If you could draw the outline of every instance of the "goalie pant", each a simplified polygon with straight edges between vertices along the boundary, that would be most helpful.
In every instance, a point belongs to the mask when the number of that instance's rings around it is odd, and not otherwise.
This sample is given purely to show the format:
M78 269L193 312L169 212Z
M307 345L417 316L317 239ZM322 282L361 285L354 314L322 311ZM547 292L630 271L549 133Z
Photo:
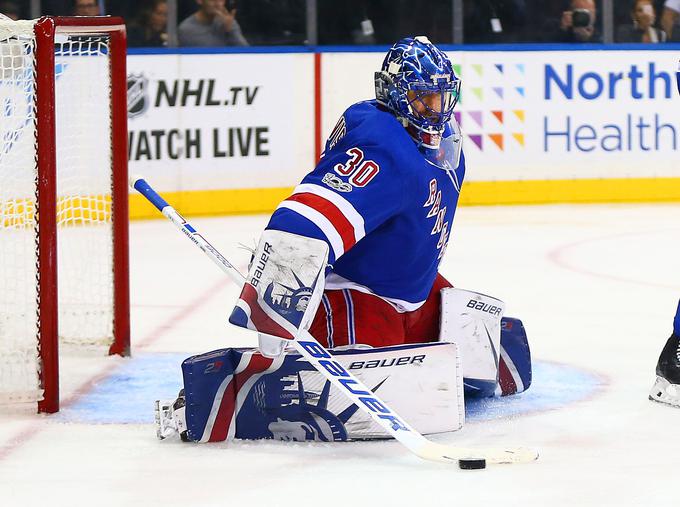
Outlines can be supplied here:
M385 438L385 434L341 395L310 365L295 352L283 354L276 358L268 358L251 349L224 349L188 358L182 364L186 409L187 438L192 441L209 442L221 441L229 438L338 441L357 439ZM503 318L501 332L501 364L496 392L467 389L469 380L461 379L462 371L456 345L442 342L338 351L331 351L338 361L364 381L396 408L423 434L460 430L464 417L462 385L466 388L466 396L508 395L525 390L531 385L531 358L523 326L519 319Z
M413 312L399 312L389 303L377 296L358 290L351 289L335 290L325 290L319 307L309 330L320 343L329 348L360 344L380 347L414 343L436 342L441 338L440 327L441 290L453 285L438 273L434 283L424 304ZM530 354L526 334L522 323L519 319L505 318L501 322L501 344L505 335L505 347L518 347L513 356L525 354L519 367L513 363L507 350L501 353L498 366L499 378L496 387L466 379L466 394L476 396L508 395L527 390L531 381Z

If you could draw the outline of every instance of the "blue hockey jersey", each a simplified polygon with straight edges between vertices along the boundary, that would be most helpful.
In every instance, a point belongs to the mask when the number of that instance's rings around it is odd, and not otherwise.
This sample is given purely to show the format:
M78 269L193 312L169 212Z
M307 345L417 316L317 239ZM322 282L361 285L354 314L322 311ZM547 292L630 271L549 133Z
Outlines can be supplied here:
M326 143L322 158L314 170L305 176L292 195L281 203L272 216L267 228L290 232L327 241L330 248L329 268L326 278L326 289L353 289L374 294L391 303L400 311L413 311L422 305L429 293L436 277L438 266L447 245L465 171L465 162L460 147L461 137L454 119L447 127L439 150L420 149L396 117L373 100L353 104L341 117Z

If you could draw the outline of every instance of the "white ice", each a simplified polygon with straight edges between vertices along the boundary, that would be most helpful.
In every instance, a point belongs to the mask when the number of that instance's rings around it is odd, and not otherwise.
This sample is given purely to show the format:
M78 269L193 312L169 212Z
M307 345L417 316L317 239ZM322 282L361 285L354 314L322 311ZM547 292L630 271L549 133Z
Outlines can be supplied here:
M669 334L680 291L680 205L596 205L459 208L442 272L458 286L497 296L507 302L507 314L524 320L535 360L563 363L595 374L602 382L588 398L548 410L488 421L471 422L461 432L433 437L437 441L473 446L521 445L540 449L540 459L531 465L492 466L483 471L462 471L453 466L420 461L395 442L317 444L313 443L240 442L204 445L156 440L152 423L76 422L75 410L102 384L149 358L165 358L172 368L146 371L147 377L167 384L166 392L149 392L147 387L130 385L121 401L150 412L155 396L170 397L179 378L180 358L220 347L255 344L251 334L226 324L237 292L228 279L166 220L135 222L131 225L132 360L66 352L62 365L62 415L0 414L0 506L16 507L141 506L312 506L419 505L618 506L678 506L680 458L680 410L653 403L647 399L657 357ZM253 245L266 216L195 219L191 221L228 257L243 267L250 255L237 244Z

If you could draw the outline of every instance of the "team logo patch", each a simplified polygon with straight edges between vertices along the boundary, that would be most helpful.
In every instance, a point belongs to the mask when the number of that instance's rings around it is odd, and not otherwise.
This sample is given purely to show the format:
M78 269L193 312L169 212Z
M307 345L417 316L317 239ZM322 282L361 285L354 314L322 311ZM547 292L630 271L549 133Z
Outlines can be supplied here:
M323 178L322 182L332 188L340 192L352 192L352 185L348 183L344 182L338 177L332 173L326 173Z

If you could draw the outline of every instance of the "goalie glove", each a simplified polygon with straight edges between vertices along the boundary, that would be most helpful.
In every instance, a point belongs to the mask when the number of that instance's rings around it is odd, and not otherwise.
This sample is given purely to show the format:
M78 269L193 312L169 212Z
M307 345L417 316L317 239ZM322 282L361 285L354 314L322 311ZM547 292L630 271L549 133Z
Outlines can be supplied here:
M325 267L327 263L329 248L324 241L276 230L265 230L261 237L240 296L228 320L235 325L257 331L262 334L287 339L295 339L300 329L307 329L314 318L324 290Z

